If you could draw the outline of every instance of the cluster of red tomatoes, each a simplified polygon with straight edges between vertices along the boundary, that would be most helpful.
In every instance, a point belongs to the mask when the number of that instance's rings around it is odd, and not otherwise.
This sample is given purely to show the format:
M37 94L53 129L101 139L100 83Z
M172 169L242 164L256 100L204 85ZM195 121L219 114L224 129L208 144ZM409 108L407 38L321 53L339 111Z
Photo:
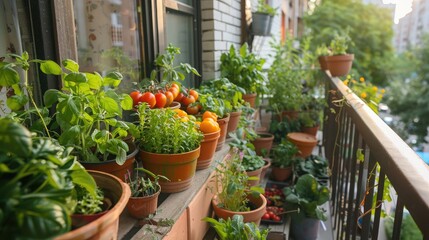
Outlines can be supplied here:
M262 216L262 220L270 220L276 222L281 222L282 220L282 218L280 214L282 214L283 210L283 208L272 206L267 206L266 211L266 213Z
M266 187L265 189L264 196L266 197L267 201L267 206L283 206L285 197L283 191L277 185L273 185L269 187Z
M159 108L168 107L174 101L178 101L183 105L187 106L195 102L198 98L198 92L194 90L189 90L187 96L182 92L181 92L178 84L174 83L167 89L159 90L155 93L148 91L144 92L136 91L131 92L130 95L133 100L133 106L138 105L143 102L147 103L150 108Z

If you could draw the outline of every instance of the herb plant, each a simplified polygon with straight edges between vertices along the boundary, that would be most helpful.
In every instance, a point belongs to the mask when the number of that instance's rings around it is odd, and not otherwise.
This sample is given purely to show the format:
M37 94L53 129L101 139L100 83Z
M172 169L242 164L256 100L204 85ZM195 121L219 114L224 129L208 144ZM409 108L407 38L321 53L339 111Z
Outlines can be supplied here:
M200 87L200 93L210 93L216 97L224 100L226 108L230 110L231 112L236 111L240 111L245 102L242 98L242 94L244 94L245 90L230 81L226 78L213 79L215 80L205 81Z
M96 189L96 195L91 195L91 193L84 188L79 185L76 185L75 188L77 198L77 202L76 206L74 210L74 214L82 214L86 215L98 213L103 211L102 207L103 205L104 194L102 190L99 188Z
M63 66L69 73L63 72L59 66L55 66L59 71L55 73L62 76L63 90L49 89L44 96L44 101L47 107L55 106L56 113L55 116L56 122L60 128L61 132L59 140L62 145L74 147L79 157L79 161L90 162L98 162L108 160L112 155L120 166L125 162L128 149L128 145L122 140L128 135L128 131L132 125L121 120L123 110L131 110L133 102L130 96L126 94L118 94L115 92L122 80L122 75L118 72L110 72L104 78L98 72L92 73L79 72L79 65L75 62L69 59L62 62Z
M296 157L296 153L297 154L299 150L298 149L293 143L283 139L281 143L273 148L272 151L272 162L271 162L273 166L284 168L292 166L292 165L300 159Z
M241 46L241 47L237 53L234 46L235 45L231 45L229 52L221 54L221 63L220 68L221 72L221 76L227 78L231 82L244 89L247 94L253 93L262 94L266 93L268 90L265 85L267 81L266 77L262 71L265 60L258 57L254 54L249 52L247 42Z
M264 191L261 187L249 187L248 184L249 177L247 175L241 163L242 159L239 152L237 148L232 148L226 157L227 159L221 166L216 169L217 173L216 178L218 189L218 193L219 207L232 211L247 211L250 209L247 205L248 201L247 196L249 194L254 194L258 195Z
M258 3L256 12L260 13L264 13L269 15L271 16L275 16L277 13L277 9L273 7L268 4L267 4L265 0L258 0Z
M52 139L33 136L25 127L9 119L0 119L0 193L0 217L0 235L18 239L39 237L37 238L49 239L71 230L71 222L70 215L74 207L75 202L71 201L75 185L79 185L88 190L91 195L95 195L96 184L94 180L79 163L70 155L71 149L65 149Z
M195 128L195 123L191 120L180 118L175 111L168 108L154 109L148 109L147 104L141 104L138 109L138 113L140 121L139 125L141 136L139 140L140 149L151 153L168 154L172 154L188 152L198 148L203 137L203 134Z
M346 33L344 33L340 35L339 33L335 33L334 38L331 40L330 45L331 54L334 55L343 55L347 54L347 51L350 44L352 44L352 42L348 34Z
M269 229L260 230L258 226L254 222L244 223L242 215L234 215L231 220L230 218L226 219L220 219L218 220L208 217L203 218L202 220L210 223L216 231L220 239L221 240L265 240L268 235Z
M133 180L130 173L128 173L126 181L129 186L130 186L131 192L131 197L141 197L150 196L154 194L160 190L160 186L157 181L161 178L167 181L169 181L170 180L166 177L161 175L157 175L146 169L142 168L136 168L137 172ZM150 178L137 175L140 171L144 173L145 174L149 175Z

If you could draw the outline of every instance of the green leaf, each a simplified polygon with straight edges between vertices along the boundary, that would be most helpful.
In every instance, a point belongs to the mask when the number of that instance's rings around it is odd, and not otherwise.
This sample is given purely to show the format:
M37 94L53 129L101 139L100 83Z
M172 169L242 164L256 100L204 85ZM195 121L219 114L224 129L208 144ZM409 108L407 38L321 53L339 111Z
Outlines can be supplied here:
M363 153L363 149L357 149L356 153L356 157L359 162L364 162L365 157Z
M67 59L62 62L62 63L65 68L72 72L79 72L79 67L78 63L77 63L74 61L70 59Z
M92 89L96 90L100 90L102 84L103 78L97 73L93 74L89 73L86 73L86 76L88 80L89 87Z
M121 81L123 78L122 74L121 74L118 72L110 72L110 73L106 75L103 79L103 85L106 86L114 87L114 88L118 87L121 82Z
M13 111L17 111L21 110L28 101L28 97L22 93L18 95L14 95L8 98L7 97L6 103L9 108Z
M42 239L52 238L58 235L66 232L70 230L71 220L64 207L60 205L60 203L53 200L41 198L36 198L30 199L21 202L17 209L16 215L19 229L23 229L19 233L21 238L33 238L36 236Z
M125 110L132 110L133 106L133 101L131 97L127 94L123 94L122 96L121 105L122 109Z
M8 87L13 85L19 83L20 79L19 75L16 70L15 70L9 65L7 65L0 68L0 86L3 86Z
M63 79L67 82L82 83L88 82L85 74L77 72L73 72L69 74L67 74L67 76Z
M109 97L103 97L100 103L104 110L105 109L108 113L113 114L120 115L121 113L120 109L117 102L113 99Z
M73 181L74 184L78 184L82 187L86 189L92 196L96 196L96 193L97 185L94 179L79 162L75 161L72 167L71 168L71 177Z
M81 132L80 126L76 125L64 130L58 139L61 144L66 146L71 145L72 145L79 142L80 130Z
M43 73L48 74L57 75L61 75L62 71L61 67L55 62L51 60L45 60L41 62L40 68Z
M26 128L19 124L10 120L4 119L0 119L0 151L7 153L12 153L18 156L29 156L31 152L32 145L31 134Z
M58 101L59 94L59 90L55 89L49 89L45 92L44 97L44 103L46 107L50 107L55 103Z

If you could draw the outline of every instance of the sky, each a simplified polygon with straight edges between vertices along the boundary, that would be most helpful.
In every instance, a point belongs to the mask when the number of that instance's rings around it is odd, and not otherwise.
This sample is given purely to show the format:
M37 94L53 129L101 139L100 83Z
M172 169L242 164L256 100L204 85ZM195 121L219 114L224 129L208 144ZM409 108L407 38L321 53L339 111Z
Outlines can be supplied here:
M412 0L383 0L383 3L387 4L388 3L394 3L396 4L395 15L395 23L398 23L398 20L402 17L406 15L407 13L411 11Z

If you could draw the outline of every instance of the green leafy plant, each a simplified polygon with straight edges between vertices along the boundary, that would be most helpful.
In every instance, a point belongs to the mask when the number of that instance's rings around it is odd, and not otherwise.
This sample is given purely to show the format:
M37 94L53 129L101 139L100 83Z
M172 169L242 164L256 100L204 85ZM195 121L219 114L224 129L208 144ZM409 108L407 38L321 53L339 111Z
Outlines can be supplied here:
M226 161L219 166L216 170L217 172L216 177L218 198L219 200L219 207L232 211L236 211L240 212L249 210L249 206L247 205L249 201L247 198L248 194L253 194L258 195L263 192L263 188L253 186L249 188L248 183L249 178L246 173L241 163L242 161L242 157L238 149L232 148L226 157Z
M294 172L295 172L297 176L302 176L306 174L310 174L315 177L318 181L320 183L326 184L328 182L324 181L329 177L328 172L328 160L320 156L315 155L311 155L305 159L297 162L294 166Z
M71 201L74 195L74 186L79 185L88 190L91 195L96 196L96 184L94 180L70 153L71 149L62 147L53 139L33 136L25 127L9 119L0 119L0 189L1 193L0 200L0 233L4 236L21 239L26 238L51 238L71 230L71 221L70 216L77 202Z
M80 161L89 162L96 162L105 161L113 157L120 166L125 162L128 149L128 145L122 140L128 135L128 131L133 125L121 120L123 110L132 110L133 101L130 96L126 94L119 94L115 92L122 80L122 75L118 72L111 72L103 77L97 72L92 73L80 72L78 64L72 60L66 59L62 63L67 72L63 72L60 66L52 62L51 67L57 70L50 72L56 75L61 75L62 82L64 86L62 90L50 89L44 95L44 102L47 107L55 106L55 116L56 122L60 128L61 133L58 139L63 146L72 146L78 155Z
M99 188L96 189L96 195L93 195L88 191L84 188L79 185L76 185L75 188L77 200L77 202L76 206L74 210L74 214L82 214L86 215L93 214L101 212L106 209L102 209L104 196L104 192Z
M301 125L299 120L290 119L286 119L282 120L273 119L270 124L270 127L269 132L273 134L274 136L274 142L281 142L285 135L286 136L288 133L293 132L299 132L301 128Z
M314 110L309 110L311 111L304 111L299 114L299 117L300 125L306 127L314 127L319 125L320 123L320 117L321 119L320 113Z
M150 196L154 194L160 190L160 186L158 182L159 179L163 179L167 181L169 181L170 180L166 177L161 175L157 175L146 169L142 168L136 168L137 172L136 173L136 177L135 175L133 180L129 171L126 178L126 183L130 186L131 192L131 197L141 197ZM145 174L149 176L150 177L139 176L138 174L139 172L143 172Z
M204 113L206 111L214 112L219 118L223 118L226 117L229 112L231 112L231 107L227 101L226 101L222 98L217 96L210 93L200 93L199 95L198 102L195 104L199 104L201 108L200 112Z
M295 156L297 154L299 150L298 149L293 143L283 139L281 143L276 146L272 149L272 162L271 162L273 166L285 168L287 167L294 166L292 165L301 159Z
M331 51L331 55L343 55L347 54L347 51L350 44L353 44L351 40L351 39L347 33L340 34L336 32L334 35L334 37L331 41L329 47Z
M242 94L244 94L245 90L230 81L226 78L221 78L208 81L204 81L202 85L201 85L199 89L200 93L209 93L216 97L224 100L226 107L230 111L240 111L242 106L246 103L244 101L242 98Z
M267 4L265 0L258 0L258 3L256 12L260 13L264 13L269 15L272 16L278 15L277 14L277 8L272 7L271 5Z
M232 147L234 147L238 149L243 156L242 157L242 161L241 163L245 171L253 171L261 168L264 166L265 162L262 157L256 154L254 145L245 137L241 138L238 136L243 136L242 132L242 128L240 128L235 132L237 133L232 133L230 134L231 138L231 142L228 144Z
M195 123L191 120L180 118L175 111L167 108L155 109L148 109L147 104L141 104L138 108L139 122L140 120L139 126L141 135L139 139L138 138L140 149L153 153L168 154L189 152L198 148L203 137L203 134L195 128Z
M262 94L266 93L269 90L265 87L267 80L265 76L262 71L263 65L265 62L265 60L258 57L254 54L249 52L247 42L241 46L241 47L237 53L233 44L231 46L228 52L221 54L221 63L220 67L221 71L221 76L227 78L231 82L244 89L247 94L253 93Z
M227 220L223 219L219 219L219 221L213 218L207 217L203 218L202 220L210 223L216 231L218 235L221 240L265 240L268 235L269 229L265 229L261 231L256 224L252 222L248 223L243 223L243 215L234 215L231 220L229 217Z
M325 221L327 218L326 211L320 206L329 200L329 196L330 194L329 190L326 186L322 186L318 183L316 178L310 174L306 174L298 178L297 183L293 186L284 188L284 193L286 197L286 201L288 208L293 209L298 209L299 215L309 218L319 219Z

